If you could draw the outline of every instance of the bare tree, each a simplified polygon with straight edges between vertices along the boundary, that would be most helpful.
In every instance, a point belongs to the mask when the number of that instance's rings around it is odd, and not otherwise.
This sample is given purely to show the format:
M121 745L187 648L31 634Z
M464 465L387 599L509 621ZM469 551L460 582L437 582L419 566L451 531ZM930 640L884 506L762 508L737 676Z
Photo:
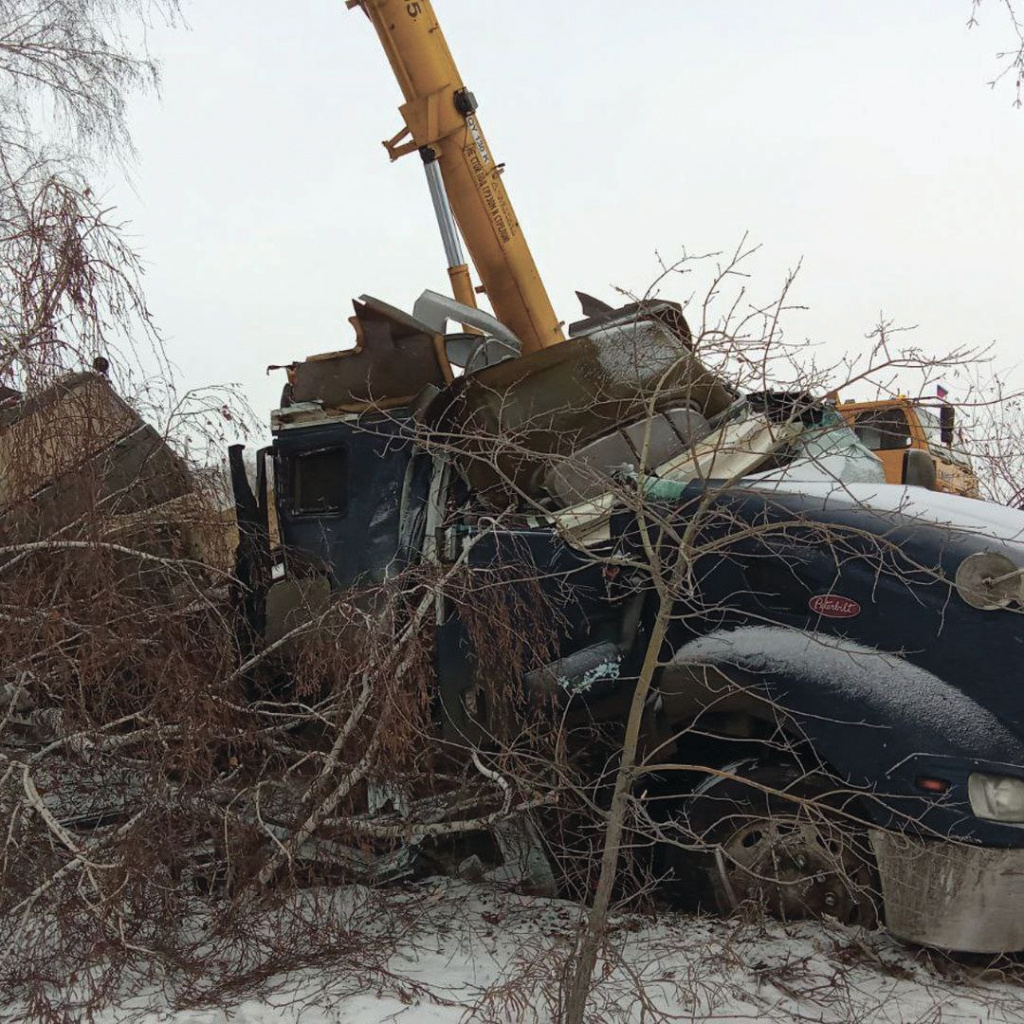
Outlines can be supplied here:
M132 153L125 112L129 94L157 84L157 66L145 53L133 52L128 39L139 19L152 14L174 18L177 3L143 4L105 0L4 0L0 9L0 310L0 380L21 388L51 379L54 372L87 364L113 347L123 354L139 342L152 346L158 339L141 291L141 265L110 212L98 203L87 181L88 170L101 158L127 159Z
M1000 71L990 84L993 88L1005 79L1009 79L1014 83L1015 93L1015 106L1020 107L1024 104L1024 38L1024 23L1020 18L1015 0L989 0L990 6L998 8L1002 13L1004 22L1009 30L1011 42L1007 49L997 53L997 58L1002 64ZM983 9L983 0L972 0L971 10L968 27L978 26Z

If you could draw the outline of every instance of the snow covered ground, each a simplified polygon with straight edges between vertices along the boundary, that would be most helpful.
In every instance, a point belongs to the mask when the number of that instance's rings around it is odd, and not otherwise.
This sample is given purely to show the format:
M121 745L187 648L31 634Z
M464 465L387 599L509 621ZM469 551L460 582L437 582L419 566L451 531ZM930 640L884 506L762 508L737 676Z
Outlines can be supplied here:
M1024 1021L1024 972L1010 964L1003 971L906 949L880 933L866 933L831 924L737 923L666 914L659 918L617 917L598 975L589 1019L596 1022L714 1021L718 1024L795 1021L939 1024ZM164 997L135 997L96 1018L102 1024L132 1020L144 1024L384 1024L460 1024L467 1021L544 1023L558 1020L560 979L570 958L578 910L570 903L513 894L495 888L438 880L388 899L416 907L415 922L382 959L366 958L357 972L335 967L303 970L277 977L249 992L234 993L217 1008L173 1008Z

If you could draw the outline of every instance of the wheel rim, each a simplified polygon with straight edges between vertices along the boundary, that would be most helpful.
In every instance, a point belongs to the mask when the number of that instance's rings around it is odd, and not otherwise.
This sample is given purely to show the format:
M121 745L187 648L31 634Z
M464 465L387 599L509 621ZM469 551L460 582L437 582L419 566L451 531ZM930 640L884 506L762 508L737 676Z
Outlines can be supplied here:
M784 921L831 916L847 924L873 925L877 918L872 891L872 871L856 845L861 837L839 823L786 813L732 821L730 833L720 842L716 857L718 879L726 900L735 909L747 902L765 907Z

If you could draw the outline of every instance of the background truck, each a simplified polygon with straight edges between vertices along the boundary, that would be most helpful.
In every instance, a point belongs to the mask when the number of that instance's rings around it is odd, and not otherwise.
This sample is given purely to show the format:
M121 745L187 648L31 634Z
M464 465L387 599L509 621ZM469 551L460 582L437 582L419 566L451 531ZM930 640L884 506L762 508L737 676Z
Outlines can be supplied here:
M958 443L955 406L944 403L930 403L899 396L897 398L866 402L846 401L837 406L839 412L864 445L875 453L881 461L887 482L923 487L932 490L975 498L980 496L979 483L969 458Z

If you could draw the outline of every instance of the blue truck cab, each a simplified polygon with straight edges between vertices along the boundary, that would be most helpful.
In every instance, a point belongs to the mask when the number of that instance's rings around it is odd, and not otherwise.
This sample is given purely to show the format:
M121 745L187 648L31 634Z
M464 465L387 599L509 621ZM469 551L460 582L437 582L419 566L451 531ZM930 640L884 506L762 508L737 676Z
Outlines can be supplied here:
M654 544L661 572L686 559L644 720L652 792L673 791L651 812L662 834L680 838L655 861L679 885L705 886L719 905L737 902L759 856L787 862L775 902L783 914L801 906L856 922L866 904L850 888L869 883L888 929L907 940L948 949L992 953L1024 950L1024 692L1017 679L1023 646L1024 514L980 501L885 484L877 466L827 406L801 395L739 395L697 360L679 307L663 302L599 314L573 326L565 344L518 359L508 334L476 313L479 334L451 334L429 303L413 317L366 297L356 304L357 348L294 365L264 461L279 525L282 574L267 572L265 486L252 495L240 471L235 476L241 538L239 572L255 596L244 608L259 642L283 636L297 600L387 581L413 565L464 563L469 569L526 568L560 612L556 658L524 674L522 687L551 695L597 721L624 722L659 607L649 559ZM449 739L477 742L482 679L457 616L437 616L435 649L440 725ZM793 810L811 795L857 826L863 849L836 853L823 826L810 826ZM671 763L707 766L707 773L671 772ZM771 788L793 797L788 803L764 796ZM837 856L851 877L834 878Z

